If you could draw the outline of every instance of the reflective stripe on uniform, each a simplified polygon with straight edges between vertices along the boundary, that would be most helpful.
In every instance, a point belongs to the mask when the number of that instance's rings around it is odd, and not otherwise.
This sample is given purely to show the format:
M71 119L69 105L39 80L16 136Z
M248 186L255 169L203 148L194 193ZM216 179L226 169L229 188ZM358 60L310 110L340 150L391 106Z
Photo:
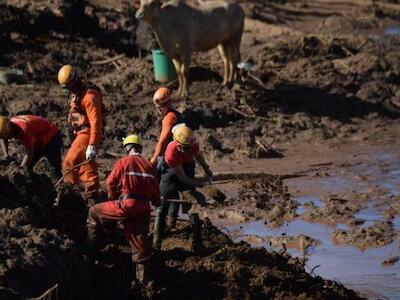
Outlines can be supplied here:
M148 177L154 179L155 179L155 176L151 174L147 173L133 172L125 172L125 175L134 176L144 177Z

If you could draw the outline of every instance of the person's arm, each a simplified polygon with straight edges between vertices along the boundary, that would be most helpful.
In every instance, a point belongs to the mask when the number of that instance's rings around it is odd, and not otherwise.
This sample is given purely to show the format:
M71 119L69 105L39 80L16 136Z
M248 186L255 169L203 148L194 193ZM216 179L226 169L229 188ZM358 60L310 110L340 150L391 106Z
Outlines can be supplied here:
M24 155L21 163L21 167L28 167L30 164L32 160L34 155L34 151L31 149L27 148L25 149L25 153Z
M171 135L171 130L173 126L176 122L176 116L174 115L171 117L165 118L162 123L162 130L157 144L153 155L150 160L150 162L154 165L158 164L157 163L157 157L163 154L164 153Z
M213 174L208 164L207 164L201 151L199 151L195 156L196 159L202 167L205 172L211 181Z
M205 186L205 184L197 181L187 176L186 175L181 165L179 165L173 168L177 176L181 182L187 185L194 187L201 187Z
M0 139L0 143L4 156L5 159L8 159L9 158L8 147L8 140L6 139Z
M94 146L96 151L102 137L102 105L100 97L92 93L85 96L84 103L85 108L89 123L90 123L90 132L89 145Z

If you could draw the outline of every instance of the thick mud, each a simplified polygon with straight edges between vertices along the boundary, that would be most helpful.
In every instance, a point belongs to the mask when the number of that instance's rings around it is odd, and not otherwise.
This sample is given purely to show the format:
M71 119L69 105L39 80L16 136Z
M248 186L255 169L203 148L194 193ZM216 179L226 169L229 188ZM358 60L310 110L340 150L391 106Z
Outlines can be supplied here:
M363 265L363 255L347 249L361 249L375 257L381 268L397 268L399 252L399 174L394 163L398 158L393 150L389 159L375 156L386 148L398 146L400 105L399 6L395 1L283 1L240 0L247 16L241 48L242 59L254 67L250 70L242 70L233 87L222 87L222 63L216 50L194 55L190 72L190 99L175 98L174 104L196 130L196 135L213 170L235 173L261 171L272 175L263 178L225 181L182 197L198 203L193 208L231 237L269 249L254 249L243 243L234 245L228 237L206 222L202 233L208 250L202 256L194 255L189 249L189 229L184 223L163 243L164 250L154 267L157 289L126 291L133 273L129 266L129 253L119 230L111 231L95 266L89 263L83 247L86 209L78 188L63 187L62 205L55 210L52 206L55 196L42 161L36 166L34 175L18 169L17 164L0 166L1 257L0 297L6 299L22 299L38 297L48 290L63 299L92 298L104 299L119 298L210 298L249 299L272 298L356 299L357 295L333 281L325 281L315 274L335 279L342 271L334 268L337 257L344 256L349 269L354 268L352 261ZM22 70L24 76L9 76L0 68L0 108L0 115L31 113L41 115L57 123L62 130L66 129L67 95L57 86L56 75L60 66L67 63L77 66L82 73L104 90L105 136L97 158L102 182L121 151L121 138L130 132L139 132L144 143L144 156L150 157L160 131L159 116L152 106L151 95L160 84L154 81L150 49L155 42L147 28L134 19L135 8L127 1L23 1L5 0L0 5L0 67ZM18 160L21 155L21 146L11 142L10 153ZM391 280L386 278L373 281L381 287L392 286ZM315 254L321 248L334 258L330 264L326 257ZM298 228L291 234L282 235L282 228ZM347 286L358 288L354 281L342 280ZM70 143L64 134L65 150ZM287 180L287 175L304 177ZM313 269L317 264L319 258L323 267ZM260 227L268 233L259 235ZM366 286L374 284L365 278ZM169 85L175 90L177 81Z

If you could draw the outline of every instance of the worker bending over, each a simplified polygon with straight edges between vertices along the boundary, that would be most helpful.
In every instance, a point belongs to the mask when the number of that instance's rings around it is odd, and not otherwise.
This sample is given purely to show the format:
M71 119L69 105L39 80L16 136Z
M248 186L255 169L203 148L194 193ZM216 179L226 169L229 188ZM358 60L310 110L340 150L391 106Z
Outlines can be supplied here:
M173 141L169 143L166 149L163 160L163 165L160 184L161 202L161 206L156 210L155 225L155 230L153 240L153 247L158 250L160 249L164 231L165 223L165 218L170 204L167 199L173 199L177 200L180 196L179 192L205 186L205 183L200 183L194 179L195 171L195 159L201 166L211 181L212 173L201 152L198 143L196 143L193 132L189 127L182 123L174 126L172 130ZM201 227L199 218L197 214L190 214L189 219L192 226L193 234L192 248L196 251L201 249ZM171 216L173 224L176 222L178 210L176 210L176 214Z
M47 158L51 179L55 182L62 176L61 171L61 155L63 143L61 134L57 127L57 125L41 117L33 115L19 115L9 119L0 115L0 132L1 146L4 156L7 161L11 160L8 149L8 140L13 138L23 142L25 152L21 164L21 166L32 170L35 165L42 156Z

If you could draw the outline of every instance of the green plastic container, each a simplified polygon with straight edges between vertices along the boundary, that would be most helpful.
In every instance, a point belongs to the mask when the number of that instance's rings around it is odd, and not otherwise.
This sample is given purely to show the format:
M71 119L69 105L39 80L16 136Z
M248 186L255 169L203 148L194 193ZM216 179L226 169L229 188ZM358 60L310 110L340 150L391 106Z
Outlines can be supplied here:
M163 50L159 49L153 49L152 52L152 57L153 61L154 71L155 80L162 83L166 83L171 81L175 79L176 78L176 74L174 66L171 59L165 54Z

